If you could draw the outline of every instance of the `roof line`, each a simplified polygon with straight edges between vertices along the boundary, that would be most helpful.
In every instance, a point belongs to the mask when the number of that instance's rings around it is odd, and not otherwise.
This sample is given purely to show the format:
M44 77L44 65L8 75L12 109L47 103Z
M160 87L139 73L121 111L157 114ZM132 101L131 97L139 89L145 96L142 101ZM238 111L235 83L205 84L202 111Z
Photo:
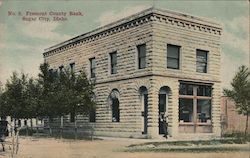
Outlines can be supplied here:
M194 16L189 14L185 14L183 13L170 10L167 10L151 7L137 13L121 19L110 23L106 25L99 27L93 30L77 36L70 39L57 44L45 49L44 50L44 54L50 51L66 45L79 40L83 39L92 35L95 34L99 33L106 30L120 25L125 23L152 13L160 14L168 16L175 16L173 15L179 16L176 18L179 18L183 20L190 21L190 19L195 20L194 22L197 23L210 26L219 29L221 29L221 24L218 23L207 18L202 18Z

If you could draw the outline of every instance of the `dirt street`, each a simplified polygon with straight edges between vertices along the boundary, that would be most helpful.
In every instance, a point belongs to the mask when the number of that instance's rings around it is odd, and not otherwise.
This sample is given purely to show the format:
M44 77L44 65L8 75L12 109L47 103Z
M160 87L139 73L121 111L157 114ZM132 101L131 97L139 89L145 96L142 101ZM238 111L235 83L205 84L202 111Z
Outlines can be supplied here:
M34 138L28 137L30 138L20 138L20 146L18 154L14 157L23 158L166 158L201 158L249 158L249 152L233 152L211 153L183 153L167 152L163 153L145 152L137 152L135 153L123 152L122 149L131 144L140 143L144 140L117 139L88 141L82 140L75 140L77 141L61 139L63 140L48 138ZM0 152L0 158L10 158L10 151L8 148L6 153Z

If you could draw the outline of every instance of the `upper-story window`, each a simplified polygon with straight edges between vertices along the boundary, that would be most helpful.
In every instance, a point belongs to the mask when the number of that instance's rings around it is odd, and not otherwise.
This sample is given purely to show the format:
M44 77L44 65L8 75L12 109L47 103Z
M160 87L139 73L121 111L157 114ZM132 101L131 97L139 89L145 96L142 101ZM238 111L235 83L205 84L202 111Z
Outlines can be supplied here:
M70 65L70 69L73 74L75 71L75 63L71 63Z
M49 69L49 76L52 77L56 77L58 74L58 70L56 69L51 69L53 68Z
M174 69L179 69L180 61L180 46L168 44L167 47L167 68Z
M207 57L208 51L201 50L197 49L196 52L196 72L207 73Z
M49 69L49 74L52 75L53 75L54 70L52 69L53 68Z
M110 70L111 74L116 74L117 72L117 52L112 52L114 53L110 53L110 63L111 61L110 65L111 71Z
M59 67L59 73L62 73L63 71L64 66L63 65Z
M139 69L143 69L146 68L146 44L141 44L143 45L139 45L137 46L138 56L138 67Z
M96 63L95 58L91 58L90 60L89 58L90 64L90 76L91 78L95 78L96 68Z

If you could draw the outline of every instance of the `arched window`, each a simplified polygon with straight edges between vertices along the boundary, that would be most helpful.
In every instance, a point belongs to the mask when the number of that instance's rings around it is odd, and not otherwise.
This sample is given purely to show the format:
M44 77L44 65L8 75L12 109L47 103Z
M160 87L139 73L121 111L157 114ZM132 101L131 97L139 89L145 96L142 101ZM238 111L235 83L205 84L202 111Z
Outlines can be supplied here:
M147 134L147 130L148 118L147 120L148 112L148 91L146 87L144 86L143 86L139 88L140 97L141 101L141 108L142 124L142 134Z
M113 89L111 93L110 94L109 99L111 103L112 115L112 122L120 122L120 116L119 101L119 91L117 89Z
M96 107L92 107L90 110L89 117L89 122L96 122ZM96 95L94 94L91 99L92 99L92 101L96 102Z

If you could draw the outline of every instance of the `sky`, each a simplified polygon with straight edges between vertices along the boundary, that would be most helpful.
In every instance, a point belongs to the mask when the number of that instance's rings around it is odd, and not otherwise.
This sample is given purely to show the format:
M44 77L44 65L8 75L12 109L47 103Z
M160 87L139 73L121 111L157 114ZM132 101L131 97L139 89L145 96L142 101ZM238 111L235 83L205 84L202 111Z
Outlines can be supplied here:
M208 18L221 23L223 27L221 51L221 73L222 87L226 88L230 87L230 82L235 74L239 66L243 64L249 66L249 5L249 1L245 0L217 1L213 0L209 1L201 0L174 0L129 0L125 1L111 0L57 0L53 1L43 0L0 0L0 81L4 84L13 71L23 72L36 77L39 71L39 66L43 61L43 55L44 49L74 37L119 19L143 10L152 6L163 9L190 14L195 16ZM36 12L68 12L70 11L81 12L83 16L67 16L67 21L55 21L45 22L37 20L35 21L24 21L22 18L27 11ZM9 15L10 11L16 13L16 15ZM20 11L22 16L17 16Z

